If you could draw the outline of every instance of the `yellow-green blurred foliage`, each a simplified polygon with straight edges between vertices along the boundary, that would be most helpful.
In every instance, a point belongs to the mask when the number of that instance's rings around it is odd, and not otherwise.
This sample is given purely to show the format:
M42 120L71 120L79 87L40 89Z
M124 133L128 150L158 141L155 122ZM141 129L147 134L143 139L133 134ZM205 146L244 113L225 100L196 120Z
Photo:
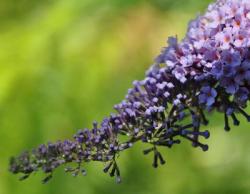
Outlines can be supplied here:
M133 79L142 79L146 70L165 44L167 37L171 35L177 35L180 39L184 36L188 22L192 18L199 12L203 11L211 0L45 0L41 1L31 0L0 0L0 194L114 194L233 194L250 193L250 150L249 146L250 132L250 125L241 118L243 124L239 127L234 127L230 134L223 131L222 115L216 115L210 116L211 139L207 141L210 145L210 150L205 153L197 149L192 148L189 143L184 143L171 149L163 151L168 163L157 169L151 168L152 156L143 156L141 150L146 146L141 144L135 145L132 149L121 154L119 162L123 180L121 185L115 184L113 180L102 172L103 164L95 163L87 164L88 176L76 178L64 173L62 168L57 170L51 182L43 186L40 181L44 177L40 172L23 182L19 182L17 176L11 175L8 171L8 158L19 153L24 149L30 149L38 144L72 137L77 129L90 126L93 120L99 121L105 116L112 112L112 106L122 100Z

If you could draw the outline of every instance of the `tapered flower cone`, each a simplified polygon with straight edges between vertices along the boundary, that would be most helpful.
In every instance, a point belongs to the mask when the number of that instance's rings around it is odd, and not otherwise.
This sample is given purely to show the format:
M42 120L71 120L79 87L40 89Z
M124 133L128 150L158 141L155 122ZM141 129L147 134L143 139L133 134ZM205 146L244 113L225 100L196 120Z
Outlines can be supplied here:
M82 129L70 140L61 141L41 145L30 152L25 152L18 156L10 159L10 171L15 174L22 173L21 179L25 179L34 172L40 170L44 171L47 175L42 182L47 182L52 176L53 172L58 166L73 163L78 165L74 168L66 167L64 171L71 172L74 176L87 173L82 167L85 162L98 161L106 163L104 172L116 177L117 182L121 181L119 168L117 162L117 155L124 150L128 149L136 142L141 141L149 145L149 149L144 150L144 154L154 153L153 168L165 163L163 156L158 150L159 146L170 148L184 140L190 141L194 147L199 147L204 151L208 151L208 146L202 143L200 139L209 137L209 130L201 131L200 126L208 124L204 111L216 111L223 114L226 132L230 130L229 121L232 120L234 125L240 125L236 114L243 114L249 122L250 117L244 110L249 99L250 87L250 0L219 0L209 6L205 14L190 22L186 37L179 43L175 37L168 38L168 45L156 59L155 64L147 71L145 79L141 81L134 81L133 88L129 89L125 100L113 107L117 112L102 120L100 124L94 122L92 129ZM121 136L126 136L127 140L123 143L120 139Z

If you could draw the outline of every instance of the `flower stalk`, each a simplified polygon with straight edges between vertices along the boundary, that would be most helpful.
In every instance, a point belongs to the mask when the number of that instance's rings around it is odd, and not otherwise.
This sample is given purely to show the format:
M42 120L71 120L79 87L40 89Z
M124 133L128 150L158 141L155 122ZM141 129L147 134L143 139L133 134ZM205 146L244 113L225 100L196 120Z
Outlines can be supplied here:
M249 99L250 87L250 2L246 0L219 0L209 6L205 14L190 22L186 36L179 44L176 38L172 37L168 38L168 45L156 59L155 64L147 71L144 81L133 81L133 88L129 89L124 101L113 107L117 112L105 118L100 124L94 122L92 128L79 130L71 140L60 141L53 143L43 144L29 152L25 152L16 157L12 157L10 161L10 171L15 174L23 174L20 180L26 179L34 172L40 170L47 174L42 183L48 182L52 177L54 170L61 165L77 164L77 168L66 167L65 171L70 173L74 176L81 174L86 175L86 170L82 168L82 164L97 160L106 164L103 171L111 176L116 178L116 182L121 182L120 170L117 163L117 156L123 151L130 148L134 144L140 141L152 146L142 152L146 155L153 154L153 168L166 163L158 147L170 148L186 140L190 142L193 147L197 147L204 151L208 151L208 145L201 142L209 137L211 133L207 130L201 130L201 126L207 126L209 121L206 117L204 112L218 111L224 115L225 130L229 132L231 119L236 127L240 124L236 114L241 114L250 122L250 116L245 111ZM128 140L122 141L120 136L126 136Z

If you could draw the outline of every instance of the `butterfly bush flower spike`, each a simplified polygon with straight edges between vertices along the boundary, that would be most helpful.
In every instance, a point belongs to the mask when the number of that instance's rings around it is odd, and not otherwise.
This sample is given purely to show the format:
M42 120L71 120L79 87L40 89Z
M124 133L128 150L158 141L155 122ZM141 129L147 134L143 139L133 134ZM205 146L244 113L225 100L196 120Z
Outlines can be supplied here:
M24 152L16 157L12 157L10 161L10 171L15 174L22 174L21 180L28 178L32 173L40 170L47 174L43 180L44 184L52 178L54 170L64 164L66 172L70 172L73 176L86 175L85 164L92 161L104 162L104 172L115 178L117 182L121 181L120 170L116 159L121 152L132 147L135 143L141 141L149 147L142 152L146 155L151 153L153 157L152 167L155 167L167 163L158 147L171 148L185 140L190 142L193 147L197 147L204 151L208 151L208 145L203 143L204 139L209 138L210 134L208 130L201 130L201 127L209 124L204 111L221 113L224 119L224 129L228 132L231 128L230 123L236 126L240 124L237 115L241 114L250 122L250 117L245 111L249 99L250 87L250 0L218 0L217 2L210 4L206 12L190 22L186 35L182 41L178 42L176 37L168 38L168 46L164 48L153 64L146 73L145 79L140 81L134 81L125 98L121 103L114 106L116 112L105 118L100 123L94 122L91 129L82 129L77 132L72 139L51 143L43 144L29 152Z

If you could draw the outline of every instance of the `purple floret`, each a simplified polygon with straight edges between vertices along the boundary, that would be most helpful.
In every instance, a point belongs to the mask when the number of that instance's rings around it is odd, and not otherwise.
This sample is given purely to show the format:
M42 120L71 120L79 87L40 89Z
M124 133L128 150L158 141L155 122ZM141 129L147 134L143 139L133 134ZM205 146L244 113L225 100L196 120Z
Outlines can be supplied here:
M202 105L202 103L207 104L205 105L209 107L212 106L214 104L216 96L217 96L217 94L216 90L212 88L209 86L205 86L201 88L201 94L199 96L199 101Z

